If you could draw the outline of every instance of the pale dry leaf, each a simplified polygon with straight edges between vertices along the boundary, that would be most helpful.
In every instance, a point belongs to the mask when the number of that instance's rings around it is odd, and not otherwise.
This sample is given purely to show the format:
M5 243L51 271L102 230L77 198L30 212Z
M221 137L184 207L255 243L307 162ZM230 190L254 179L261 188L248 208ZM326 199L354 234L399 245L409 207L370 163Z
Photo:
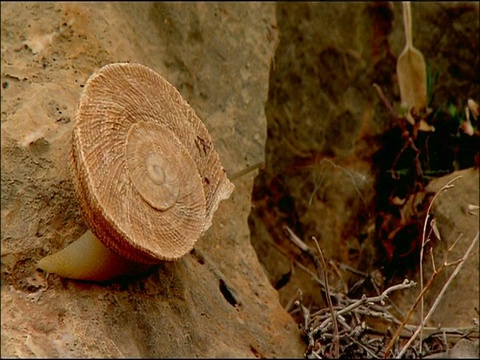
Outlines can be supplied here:
M480 105L472 99L468 99L467 105L475 119L477 119L480 113Z
M411 11L409 2L404 2L403 7L404 23L406 38L406 46L398 58L397 63L397 74L402 104L408 108L407 119L414 126L414 121L410 113L410 109L417 113L427 108L427 85L426 64L423 54L413 46L412 37ZM419 130L424 131L434 131L434 128L423 120L421 120Z

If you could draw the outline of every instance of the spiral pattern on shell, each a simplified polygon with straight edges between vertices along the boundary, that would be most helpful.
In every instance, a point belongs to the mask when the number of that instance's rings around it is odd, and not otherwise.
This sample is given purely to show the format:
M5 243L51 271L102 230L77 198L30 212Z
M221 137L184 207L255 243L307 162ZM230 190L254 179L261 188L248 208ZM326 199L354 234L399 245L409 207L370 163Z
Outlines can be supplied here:
M89 78L80 99L73 128L72 151L72 171L76 192L85 220L94 234L108 247L120 255L130 260L145 263L155 263L161 260L175 260L189 252L199 237L210 227L213 215L221 201L229 197L234 187L226 175L207 129L194 111L171 84L151 69L139 64L118 63L105 66Z

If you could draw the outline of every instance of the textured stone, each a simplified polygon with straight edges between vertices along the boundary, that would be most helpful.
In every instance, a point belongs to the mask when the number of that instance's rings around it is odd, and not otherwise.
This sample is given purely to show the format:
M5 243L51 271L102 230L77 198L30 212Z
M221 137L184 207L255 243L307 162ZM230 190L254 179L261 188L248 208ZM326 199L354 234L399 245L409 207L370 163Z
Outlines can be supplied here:
M266 107L268 132L265 167L256 179L253 196L254 208L249 218L252 234L252 242L271 281L278 288L282 304L286 306L301 288L305 304L324 306L319 287L312 279L315 269L310 259L288 240L283 227L288 226L311 247L316 248L311 236L317 238L326 258L369 272L378 269L377 243L375 237L375 201L386 190L376 184L379 173L373 162L374 156L384 145L379 138L396 124L372 85L377 83L394 107L398 107L400 98L396 75L396 59L406 45L401 3L314 3L284 3L277 6L279 41L270 78L269 97ZM477 99L479 91L478 72L479 20L477 3L418 3L412 3L412 20L414 44L424 55L433 75L438 70L438 79L435 84L432 108L446 107L449 102L462 109L469 98ZM350 285L360 278L343 271L344 280ZM289 281L281 281L290 274Z
M138 62L155 70L176 86L207 126L226 169L230 175L263 160L266 125L264 111L271 60L277 41L274 4L127 3L2 3L2 120L1 137L2 309L2 357L299 357L305 350L297 326L279 303L277 294L268 282L249 240L248 218L253 178L249 174L234 180L236 187L231 198L221 204L211 227L192 252L177 262L163 263L146 276L134 279L123 279L102 285L61 279L54 275L48 276L36 270L36 261L62 248L86 230L73 191L68 164L72 124L77 102L86 79L101 66L113 62Z

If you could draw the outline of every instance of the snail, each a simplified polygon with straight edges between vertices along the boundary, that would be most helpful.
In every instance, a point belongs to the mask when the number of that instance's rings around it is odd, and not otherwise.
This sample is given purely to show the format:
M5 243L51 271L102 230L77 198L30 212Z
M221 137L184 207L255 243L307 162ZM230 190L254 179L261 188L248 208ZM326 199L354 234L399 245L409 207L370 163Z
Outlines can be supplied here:
M45 257L38 262L38 268L63 277L82 280L105 281L127 274L140 272L163 261L175 261L191 251L195 243L212 224L212 218L221 201L229 198L234 188L221 164L208 130L176 88L154 71L140 64L128 63L113 63L105 66L89 77L79 101L72 132L71 171L75 191L83 217L90 230L59 252Z

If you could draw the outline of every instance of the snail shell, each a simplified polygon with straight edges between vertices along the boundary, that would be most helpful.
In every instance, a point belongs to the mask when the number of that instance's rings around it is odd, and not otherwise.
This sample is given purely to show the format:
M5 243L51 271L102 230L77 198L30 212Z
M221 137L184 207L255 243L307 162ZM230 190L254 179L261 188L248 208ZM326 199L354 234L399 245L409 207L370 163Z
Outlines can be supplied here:
M150 69L139 64L115 63L103 67L89 78L80 99L73 128L72 147L72 176L77 197L86 222L93 233L107 248L128 261L146 264L154 264L164 260L176 260L189 252L200 237L211 225L213 215L221 201L229 197L234 187L227 177L206 127L176 89L162 77Z

